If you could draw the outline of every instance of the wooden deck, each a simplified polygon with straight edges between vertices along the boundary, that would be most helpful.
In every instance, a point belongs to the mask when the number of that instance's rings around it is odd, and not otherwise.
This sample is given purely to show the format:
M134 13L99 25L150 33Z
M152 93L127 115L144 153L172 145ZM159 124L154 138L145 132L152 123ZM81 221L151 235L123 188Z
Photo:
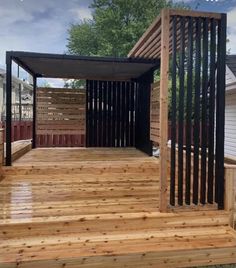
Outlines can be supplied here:
M227 212L206 210L185 212L181 210L169 213L162 213L158 212L159 204L159 160L148 156L134 149L75 149L33 149L16 161L12 167L3 167L4 177L0 184L0 268L23 267L21 268L98 267L186 267L215 264L236 263L236 234L229 226L229 216Z

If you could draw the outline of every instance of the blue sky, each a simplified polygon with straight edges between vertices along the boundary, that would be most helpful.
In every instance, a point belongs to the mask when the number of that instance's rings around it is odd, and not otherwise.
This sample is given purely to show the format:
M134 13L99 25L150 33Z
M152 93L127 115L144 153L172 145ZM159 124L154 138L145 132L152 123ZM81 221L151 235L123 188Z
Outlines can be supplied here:
M67 31L71 23L74 23L86 18L91 18L91 10L88 8L92 0L0 0L0 16L1 20L0 41L0 68L5 68L5 50L17 50L56 53L66 53ZM224 12L228 14L228 37L230 41L228 48L230 48L232 54L236 52L236 0L183 0L187 3L194 9L215 12ZM57 81L53 79L49 82L56 86ZM182 2L179 0L173 0L177 2Z

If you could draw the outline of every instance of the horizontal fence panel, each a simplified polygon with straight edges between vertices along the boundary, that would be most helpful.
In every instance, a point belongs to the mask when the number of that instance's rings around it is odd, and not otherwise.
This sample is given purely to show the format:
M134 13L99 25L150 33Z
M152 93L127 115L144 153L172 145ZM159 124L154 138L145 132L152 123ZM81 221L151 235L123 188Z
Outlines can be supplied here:
M160 140L160 82L156 82L152 84L151 91L150 113L150 140L154 142L155 143L159 144Z
M85 144L86 114L85 110L86 98L86 93L85 89L70 89L38 88L37 91L37 145L41 147L60 146L84 146Z

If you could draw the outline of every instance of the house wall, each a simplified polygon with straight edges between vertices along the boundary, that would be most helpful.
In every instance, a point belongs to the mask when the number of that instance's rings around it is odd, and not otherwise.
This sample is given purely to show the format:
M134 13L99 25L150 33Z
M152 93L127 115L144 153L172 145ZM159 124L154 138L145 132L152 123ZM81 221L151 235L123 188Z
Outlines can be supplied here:
M32 118L32 96L33 92L32 85L28 84L25 82L13 76L12 79L12 119L15 120L19 120L19 107L20 103L19 96L19 87L21 87L21 105L22 110L21 114L22 118L27 120ZM0 120L4 121L5 119L5 92L6 76L5 72L1 72L1 69L0 72Z
M227 90L227 87L226 90L225 109L225 156L231 156L236 157L236 83L233 90Z

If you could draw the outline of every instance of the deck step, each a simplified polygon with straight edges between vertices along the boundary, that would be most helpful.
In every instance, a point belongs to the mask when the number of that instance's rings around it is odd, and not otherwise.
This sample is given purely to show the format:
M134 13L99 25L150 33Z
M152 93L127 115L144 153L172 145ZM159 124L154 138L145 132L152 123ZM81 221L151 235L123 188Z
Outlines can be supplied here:
M232 230L228 227L218 227L216 228L210 227L197 228L173 229L168 229L164 232L160 230L140 231L136 230L132 232L94 234L88 233L51 236L36 236L26 239L10 239L2 242L0 246L0 262L2 268L9 268L14 267L27 268L32 267L36 268L45 267L55 268L64 267L90 267L94 268L111 267L187 267L202 264L234 263L236 254L236 237Z
M200 211L195 213L188 212L179 214L169 213L150 212L148 213L141 212L135 213L127 212L125 213L81 215L69 216L45 217L38 217L26 219L27 218L19 219L8 219L0 220L0 239L8 239L16 237L19 238L34 236L75 234L105 232L116 232L144 230L152 230L170 228L204 227L209 226L213 227L220 226L227 226L229 220L226 212L204 212Z

